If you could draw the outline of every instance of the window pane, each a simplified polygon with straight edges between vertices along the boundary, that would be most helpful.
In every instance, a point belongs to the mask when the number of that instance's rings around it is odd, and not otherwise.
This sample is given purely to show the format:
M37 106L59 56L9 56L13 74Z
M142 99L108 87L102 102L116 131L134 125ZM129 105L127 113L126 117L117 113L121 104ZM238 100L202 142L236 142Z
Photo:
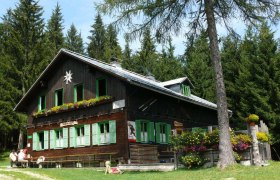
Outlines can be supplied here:
M80 128L76 128L77 132L77 136L80 136Z
M77 85L76 88L76 100L78 101L82 101L83 99L83 85Z
M104 133L104 124L100 124L100 133Z
M41 98L40 103L41 101L40 107L41 105L40 109L43 110L46 108L46 97L44 96L39 97Z
M109 123L107 123L105 124L106 128L106 132L109 133Z
M106 90L106 79L100 79L102 80L98 80L98 96L102 96L107 95Z
M44 133L39 133L39 147L40 149L44 149Z
M63 104L63 90L61 89L59 90L57 90L56 93L56 106L59 106Z
M81 127L81 136L84 136L84 127Z

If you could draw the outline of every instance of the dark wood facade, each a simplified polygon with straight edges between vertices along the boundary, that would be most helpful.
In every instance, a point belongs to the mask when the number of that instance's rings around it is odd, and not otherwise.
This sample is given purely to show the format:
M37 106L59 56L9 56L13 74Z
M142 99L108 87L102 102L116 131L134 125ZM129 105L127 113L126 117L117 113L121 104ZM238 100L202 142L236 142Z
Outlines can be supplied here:
M122 160L127 163L131 157L134 149L145 143L145 148L150 145L157 148L160 154L163 151L168 151L168 144L160 144L155 141L150 141L146 143L129 142L128 137L128 121L135 121L140 119L155 123L159 122L163 122L171 125L172 130L174 127L174 121L182 122L185 128L214 125L217 125L217 112L215 110L194 104L162 94L158 93L142 87L131 84L124 79L104 69L89 64L71 56L61 53L46 70L29 91L27 96L22 100L16 108L17 111L26 112L28 115L27 138L28 150L33 157L44 156L56 156L80 154L91 154L110 153L114 154L114 158ZM47 149L34 151L32 147L34 132L48 131L49 132L54 129L62 128L61 124L75 121L79 125L91 125L95 123L99 123L113 119L116 123L116 142L103 145L93 145L93 136L90 136L90 144L83 147L70 147L70 138L67 139L68 146L60 149L50 149L50 141ZM50 109L55 106L55 90L63 88L63 103L74 103L74 86L78 84L83 84L84 94L84 99L96 98L96 80L102 78L106 78L107 82L107 94L112 98L93 106L55 113L46 116L36 117L32 116L33 113L38 111L38 97L43 94L46 95L46 109ZM113 108L113 102L124 100L126 106L119 108ZM64 80L65 73L71 71L73 78L67 85ZM70 137L70 128L74 125L70 123L63 126L63 128L67 128L68 137ZM152 153L151 156L157 156L159 153ZM93 132L93 126L90 126L90 132ZM50 132L48 136L50 139Z

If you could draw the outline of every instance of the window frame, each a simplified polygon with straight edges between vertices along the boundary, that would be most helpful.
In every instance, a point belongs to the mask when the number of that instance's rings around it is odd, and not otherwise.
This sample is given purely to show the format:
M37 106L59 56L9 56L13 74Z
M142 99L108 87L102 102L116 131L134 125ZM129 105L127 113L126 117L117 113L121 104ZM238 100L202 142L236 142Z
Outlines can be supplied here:
M75 84L74 87L74 95L73 93L74 97L73 96L74 103L77 102L78 102L77 95L77 88L80 86L82 86L82 100L84 100L84 84L82 83L78 83L80 84Z
M99 77L101 78L97 78L96 81L96 96L97 98L100 97L99 88L99 81L101 80L105 80L105 95L101 95L103 96L107 96L108 94L108 79L105 77Z
M54 93L54 100L55 98L54 105L56 106L60 106L64 104L64 88L59 88L61 89L56 89ZM62 104L60 105L58 105L58 100L57 93L60 91L62 91Z
M141 143L154 143L155 141L155 123L152 121L147 120L143 119L137 119L139 120L135 120L136 128L136 142ZM143 141L141 135L141 129L142 123L147 123L147 141ZM139 126L140 124L140 128Z
M109 121L105 121L103 122L99 122L98 124L100 135L99 134L100 138L100 144L104 145L105 144L110 144L110 131L111 133L110 129L110 125ZM101 136L103 135L105 140L103 141L105 142L101 142ZM101 125L103 125L103 133L101 133ZM107 131L107 126L108 128L109 131Z

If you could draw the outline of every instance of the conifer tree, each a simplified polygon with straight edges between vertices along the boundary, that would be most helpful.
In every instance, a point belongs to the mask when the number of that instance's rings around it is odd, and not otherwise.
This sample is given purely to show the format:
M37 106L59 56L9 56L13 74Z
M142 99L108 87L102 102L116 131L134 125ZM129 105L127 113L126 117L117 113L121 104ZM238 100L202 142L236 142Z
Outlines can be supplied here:
M14 10L10 11L5 20L9 29L9 35L7 41L5 42L6 52L9 57L9 63L13 71L11 73L14 80L14 86L21 91L20 96L23 96L38 76L47 65L51 58L51 48L45 48L51 46L44 35L44 24L42 16L43 12L42 7L38 5L38 1L32 0L20 0L19 4L18 4ZM18 148L22 148L23 143L22 139L23 135L21 130L19 141L19 145ZM24 127L24 124L21 124L20 127Z
M188 46L186 50L186 72L188 76L191 80L194 86L193 90L192 88L192 93L198 96L206 99L210 101L215 102L215 96L214 75L213 68L212 68L210 55L209 46L207 35L205 31L202 31L202 32L199 37L194 40L193 44Z
M132 68L133 64L132 57L132 49L130 48L129 39L127 35L125 35L125 47L123 52L123 56L121 64L123 68L130 70L134 69Z
M92 28L92 30L90 30L91 36L88 37L90 41L88 45L87 51L89 56L93 58L95 58L102 61L109 62L109 59L106 59L105 55L106 49L106 33L105 28L103 24L102 18L101 18L100 14L98 14L95 19L95 23L91 26Z
M81 36L81 33L78 33L76 28L73 23L70 27L70 28L67 32L65 44L65 47L70 50L75 52L83 54L84 53L83 40Z
M54 54L55 54L62 48L64 44L63 29L64 29L63 24L63 19L61 11L61 9L58 3L57 4L55 8L52 13L50 20L48 21L47 30L47 35L49 39L49 41L53 44L54 48Z
M106 58L104 59L109 59L114 58L121 59L122 57L122 50L119 44L117 36L117 33L113 25L111 24L109 24L108 28L107 26L106 37L106 48L105 46L106 54Z

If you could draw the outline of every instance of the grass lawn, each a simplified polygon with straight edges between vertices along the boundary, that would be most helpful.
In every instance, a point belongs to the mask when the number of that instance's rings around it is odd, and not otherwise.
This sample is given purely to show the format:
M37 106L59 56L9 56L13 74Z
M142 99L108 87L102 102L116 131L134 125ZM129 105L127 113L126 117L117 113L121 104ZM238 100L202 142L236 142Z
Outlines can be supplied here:
M254 180L258 179L263 180L273 180L280 179L280 162L275 162L271 161L269 166L263 167L253 167L255 166L248 167L237 165L231 167L224 170L220 170L216 168L200 169L191 170L183 169L171 172L126 172L121 175L104 175L103 171L91 168L80 169L76 168L68 168L56 169L52 168L46 169L28 168L24 169L20 168L7 168L9 162L7 158L3 158L3 156L0 156L0 179L6 179L2 177L12 177L12 179L32 180L33 179L43 179L40 177L32 176L35 174L43 176L43 177L62 180L64 179L71 180L81 180L96 179L100 180L105 179L124 179L143 180L147 179L156 180L168 179L173 180L178 180L185 179L189 180L193 179L197 180L208 180L225 179L230 178L238 180ZM27 174L31 172L31 175Z

